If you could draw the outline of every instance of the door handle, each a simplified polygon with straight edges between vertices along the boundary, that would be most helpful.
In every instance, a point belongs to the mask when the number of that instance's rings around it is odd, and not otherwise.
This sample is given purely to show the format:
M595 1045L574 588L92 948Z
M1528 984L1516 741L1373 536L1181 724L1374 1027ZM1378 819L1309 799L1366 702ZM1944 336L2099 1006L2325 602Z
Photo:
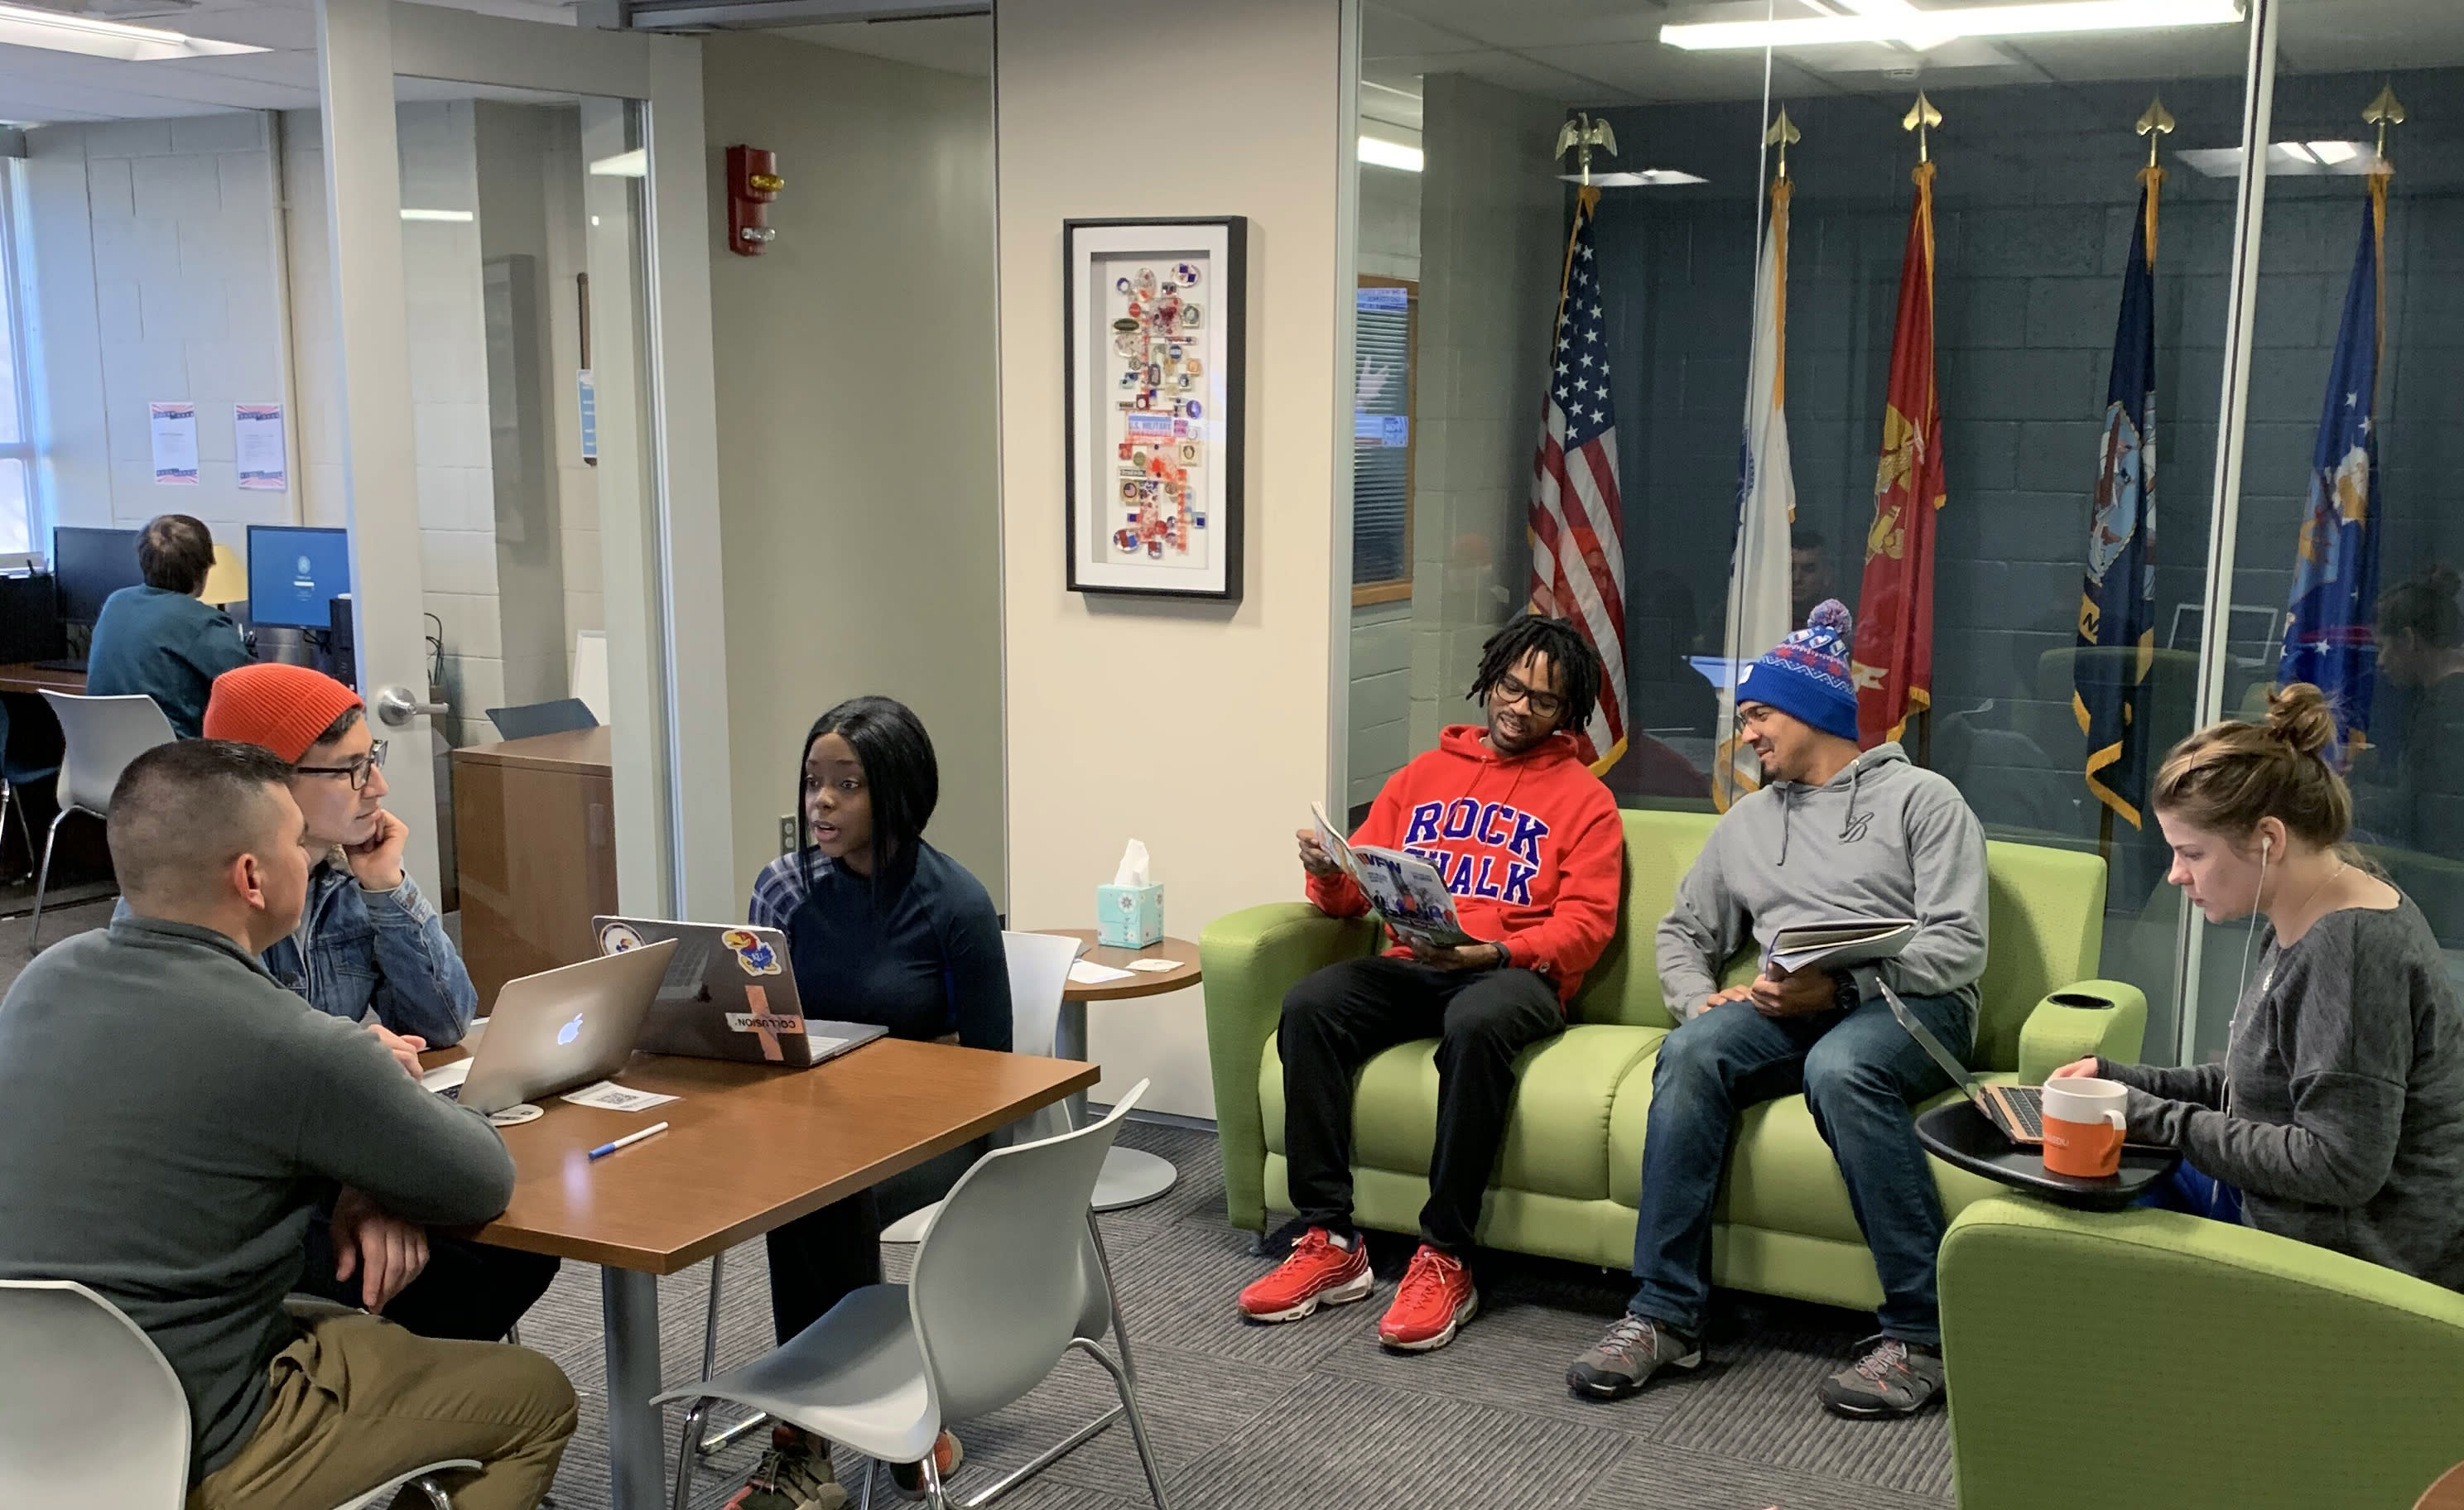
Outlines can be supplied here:
M451 714L451 704L416 700L406 688L395 686L381 689L376 698L376 707L380 716L386 724L396 727L407 726L415 717L442 718Z

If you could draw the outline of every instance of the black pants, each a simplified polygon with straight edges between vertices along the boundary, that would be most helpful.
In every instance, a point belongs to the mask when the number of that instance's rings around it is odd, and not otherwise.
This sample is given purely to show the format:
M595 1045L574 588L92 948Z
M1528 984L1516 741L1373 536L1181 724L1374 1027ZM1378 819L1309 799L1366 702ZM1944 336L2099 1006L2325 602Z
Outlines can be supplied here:
M1529 970L1445 971L1383 956L1341 962L1314 973L1293 987L1285 999L1278 1044L1285 1070L1286 1134L1290 1192L1301 1219L1341 1235L1352 1231L1352 1133L1354 1075L1373 1055L1397 1044L1436 1035L1440 1082L1429 1198L1419 1216L1423 1241L1457 1256L1469 1254L1487 1184L1501 1149L1513 1085L1512 1063L1521 1049L1562 1031L1565 1019L1554 990L1544 977Z
M429 1259L423 1271L384 1308L383 1316L419 1336L442 1340L498 1342L540 1297L559 1271L559 1258L429 1234ZM362 1304L361 1278L357 1271L347 1282L335 1279L336 1259L328 1223L322 1215L312 1217L306 1244L306 1263L299 1290L357 1308Z
M936 1157L868 1190L775 1229L766 1237L775 1337L781 1346L826 1313L854 1289L881 1282L880 1234L884 1226L943 1198L957 1180L991 1146L990 1139L979 1139Z

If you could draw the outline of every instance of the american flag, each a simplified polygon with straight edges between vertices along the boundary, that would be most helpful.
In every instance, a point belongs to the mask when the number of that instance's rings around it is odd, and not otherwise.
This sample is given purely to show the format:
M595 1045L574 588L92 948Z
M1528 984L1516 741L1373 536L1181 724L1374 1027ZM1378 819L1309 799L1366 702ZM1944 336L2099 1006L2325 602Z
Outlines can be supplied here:
M1598 191L1588 186L1579 190L1564 273L1529 514L1532 553L1532 610L1572 619L1598 652L1604 667L1598 702L1584 736L1595 772L1605 772L1626 750L1626 663L1622 524L1608 352L1593 231Z

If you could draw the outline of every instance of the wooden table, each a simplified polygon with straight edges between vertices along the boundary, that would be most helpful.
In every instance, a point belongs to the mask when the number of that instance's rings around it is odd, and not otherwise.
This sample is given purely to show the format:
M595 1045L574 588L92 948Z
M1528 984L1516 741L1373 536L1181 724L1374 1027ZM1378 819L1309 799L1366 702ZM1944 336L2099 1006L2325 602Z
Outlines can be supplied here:
M697 1059L637 1055L618 1079L626 1086L683 1098L642 1114L618 1113L545 1099L543 1118L501 1129L518 1176L507 1212L469 1236L493 1244L596 1263L602 1267L611 1499L616 1510L652 1510L664 1501L665 1453L660 1412L649 1402L662 1390L656 1277L672 1273L852 1194L1093 1083L1099 1072L1090 1064L884 1038L808 1071ZM593 1162L587 1150L663 1119L669 1131ZM463 1056L457 1047L424 1057L432 1067Z
M1202 978L1196 944L1169 936L1148 950L1132 950L1097 946L1095 930L1048 930L1044 931L1079 940L1083 961L1121 970L1136 959L1173 959L1178 967L1170 972L1134 972L1126 979L1089 984L1071 981L1065 986L1063 1008L1056 1033L1055 1053L1064 1059L1089 1059L1086 1009L1088 1002L1111 1002L1161 995L1199 983ZM1167 1160L1147 1151L1115 1147L1109 1154L1092 1203L1099 1213L1138 1205L1158 1198L1177 1181L1177 1169ZM1084 1094L1073 1098L1069 1109L1073 1127L1088 1123Z
M47 690L81 695L86 691L87 676L84 671L43 668L29 663L0 664L0 692L38 693Z
M453 804L454 867L462 922L461 951L484 1011L507 980L598 956L593 916L617 911L610 730L602 727L457 749L451 755Z

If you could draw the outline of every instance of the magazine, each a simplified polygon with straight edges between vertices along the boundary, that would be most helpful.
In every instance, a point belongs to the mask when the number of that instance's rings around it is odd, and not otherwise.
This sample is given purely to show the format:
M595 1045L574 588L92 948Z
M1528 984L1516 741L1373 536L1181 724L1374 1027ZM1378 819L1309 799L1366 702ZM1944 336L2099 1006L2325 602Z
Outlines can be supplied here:
M1405 942L1438 949L1480 942L1463 930L1453 898L1434 865L1403 850L1349 844L1331 821L1321 804L1312 801L1311 810L1322 847L1364 893L1374 913Z
M1915 920L1892 918L1868 918L1793 926L1777 930L1764 952L1766 970L1775 966L1791 974L1803 970L1827 970L1866 964L1898 956L1917 932Z

